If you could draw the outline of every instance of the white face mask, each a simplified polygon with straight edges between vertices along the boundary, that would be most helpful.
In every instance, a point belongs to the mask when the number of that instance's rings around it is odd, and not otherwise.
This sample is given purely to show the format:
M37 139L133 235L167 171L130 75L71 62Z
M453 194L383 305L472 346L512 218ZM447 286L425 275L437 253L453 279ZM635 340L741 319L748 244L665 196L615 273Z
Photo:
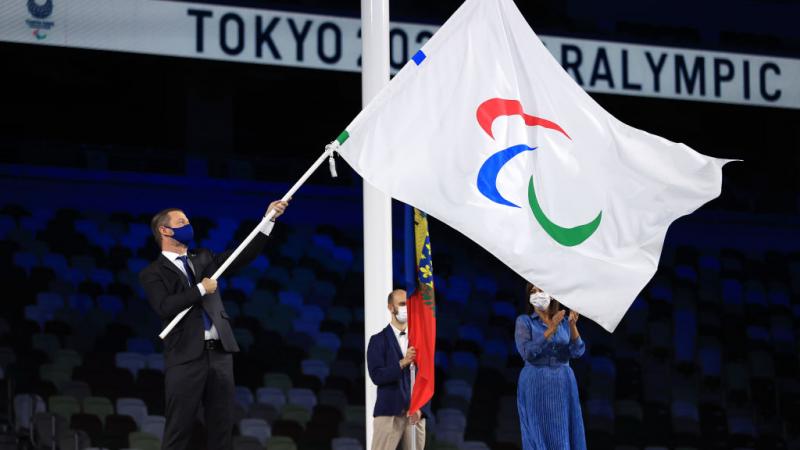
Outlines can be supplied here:
M398 322L402 323L406 323L408 319L408 315L407 308L406 306L398 306L397 309L396 318Z
M529 301L533 307L539 310L546 310L550 303L550 297L547 293L541 292L537 292L530 295Z

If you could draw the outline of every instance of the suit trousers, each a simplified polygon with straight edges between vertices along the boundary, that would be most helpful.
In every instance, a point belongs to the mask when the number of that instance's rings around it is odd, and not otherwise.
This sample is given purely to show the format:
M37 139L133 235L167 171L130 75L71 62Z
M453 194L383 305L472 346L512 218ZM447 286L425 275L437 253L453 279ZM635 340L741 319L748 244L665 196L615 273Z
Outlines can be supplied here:
M232 437L235 389L233 369L233 354L218 350L205 349L200 358L167 369L165 375L165 390L166 398L165 411L166 421L162 446L162 450L187 450L192 436L192 431L199 409L203 407L205 424L207 432L207 450L232 450Z
M373 418L373 433L371 450L396 450L402 439L402 450L412 450L412 427L409 423L408 417L404 416L379 416ZM416 430L416 450L424 450L425 442L425 420L424 418L414 427Z

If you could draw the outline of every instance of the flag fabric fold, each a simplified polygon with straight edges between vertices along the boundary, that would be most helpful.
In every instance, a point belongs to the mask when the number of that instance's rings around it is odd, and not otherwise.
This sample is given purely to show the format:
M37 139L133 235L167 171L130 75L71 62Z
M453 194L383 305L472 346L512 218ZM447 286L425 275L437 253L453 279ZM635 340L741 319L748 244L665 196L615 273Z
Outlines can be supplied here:
M427 216L415 208L413 216L414 226L414 248L416 265L416 288L407 300L409 328L409 345L414 347L417 351L416 362L416 377L414 381L408 413L411 416L432 399L434 393L435 379L435 372L436 308L434 290L432 258Z
M723 160L705 156L688 147L625 125L607 112L571 79L540 41L511 0L467 0L342 133L348 137L337 151L366 181L395 198L420 209L465 234L526 279L611 332L655 271L669 224L720 195Z

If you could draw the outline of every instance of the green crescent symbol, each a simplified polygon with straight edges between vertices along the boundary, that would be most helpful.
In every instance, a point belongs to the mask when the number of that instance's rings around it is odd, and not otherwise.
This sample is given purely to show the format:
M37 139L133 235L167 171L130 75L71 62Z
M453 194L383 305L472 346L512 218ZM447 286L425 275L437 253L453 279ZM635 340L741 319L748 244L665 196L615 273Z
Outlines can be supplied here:
M582 243L595 232L600 223L602 215L602 210L591 222L571 228L562 227L552 222L545 214L541 208L537 199L534 186L533 176L531 176L528 189L528 201L535 218L549 236L561 245L568 246L574 246Z

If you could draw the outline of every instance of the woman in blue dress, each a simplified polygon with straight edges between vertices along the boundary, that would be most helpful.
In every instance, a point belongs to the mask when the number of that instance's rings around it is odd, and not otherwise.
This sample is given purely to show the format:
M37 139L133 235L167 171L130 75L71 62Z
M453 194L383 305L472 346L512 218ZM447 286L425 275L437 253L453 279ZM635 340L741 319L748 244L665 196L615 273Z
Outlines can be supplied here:
M576 325L579 315L572 310L567 319L557 300L553 299L536 286L528 283L527 290L529 303L528 314L519 316L516 321L515 338L517 349L526 364L519 375L518 392L518 408L520 419L523 450L586 450L585 435L576 381L568 359L581 357L585 350L585 345L581 338Z

